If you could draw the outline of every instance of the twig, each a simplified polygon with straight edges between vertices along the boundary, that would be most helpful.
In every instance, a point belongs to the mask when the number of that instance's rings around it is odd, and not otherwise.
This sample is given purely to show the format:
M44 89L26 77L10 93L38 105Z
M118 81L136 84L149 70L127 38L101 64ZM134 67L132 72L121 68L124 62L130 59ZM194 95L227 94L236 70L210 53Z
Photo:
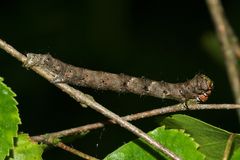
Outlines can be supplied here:
M66 151L78 156L87 160L99 160L97 158L93 157L82 152L71 147L70 147L67 145L61 142L59 142L53 146L56 146Z
M216 109L240 109L240 105L238 104L200 104L188 105L188 108L185 107L182 103L176 105L160 108L148 111L138 113L122 117L122 119L126 120L127 121L132 121L145 118L151 117L168 113L170 113L188 110L197 110ZM54 139L55 138L59 138L67 136L74 135L88 131L96 129L101 128L108 124L115 124L115 122L111 120L106 121L94 123L78 127L50 133L34 136L30 137L35 141L39 142L43 142L50 137Z
M113 120L122 127L128 130L137 136L143 139L151 145L157 149L161 151L172 159L175 160L180 160L180 158L178 157L172 152L168 149L159 143L154 140L140 129L126 121L122 119L116 114L112 112L100 104L93 100L88 96L87 96L82 92L78 90L77 90L70 86L66 84L59 83L55 83L54 85L69 95L74 99L81 104L85 104L91 108L102 114L107 117ZM0 39L0 48L1 48L14 57L23 63L27 62L26 61L26 57L11 46L4 41ZM47 72L41 68L36 66L31 67L31 69L49 81L52 82L52 81L54 77Z
M233 91L236 103L240 104L240 85L239 74L237 66L237 61L235 56L236 54L239 58L240 56L240 49L238 44L237 39L232 30L224 14L224 10L219 0L206 0L207 4L213 20L214 22L218 37L222 45L222 49L225 57L226 62L226 66L228 74L228 77L230 81L231 87Z

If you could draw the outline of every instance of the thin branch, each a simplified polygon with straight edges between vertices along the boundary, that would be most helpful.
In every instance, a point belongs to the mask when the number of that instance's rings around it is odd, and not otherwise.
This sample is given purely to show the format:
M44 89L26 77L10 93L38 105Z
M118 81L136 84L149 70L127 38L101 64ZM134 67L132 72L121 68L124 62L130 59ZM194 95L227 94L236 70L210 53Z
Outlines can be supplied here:
M214 22L218 37L222 45L222 49L225 57L226 62L226 66L228 74L228 78L229 78L232 90L233 90L236 103L240 104L240 87L239 72L237 66L237 61L236 56L240 57L240 50L236 36L235 36L231 27L224 14L224 10L220 1L221 0L206 0L207 4L213 20Z
M87 160L99 160L96 158L91 156L84 153L69 146L61 142L59 142L56 144L53 145L56 146L66 151L78 156Z
M152 146L161 151L172 159L175 160L180 160L180 158L178 157L172 152L161 144L157 142L149 136L144 132L135 126L119 117L118 115L112 112L100 104L98 103L88 96L87 96L82 92L78 90L77 90L70 86L66 84L60 83L55 83L54 85L70 96L74 99L81 104L85 104L91 108L102 114L110 119L114 120L114 121L122 127L128 130L137 136L143 139L147 142ZM27 62L26 61L26 57L11 46L4 41L0 39L0 48L1 48L14 57L23 63ZM54 78L53 76L40 67L34 66L30 68L50 82L52 82Z
M121 118L127 121L132 121L141 119L151 117L168 113L172 113L181 111L190 110L204 110L209 109L207 110L216 109L240 109L240 105L238 104L200 104L188 105L188 108L185 107L182 103L176 105L160 108L152 110L129 115L123 117ZM115 124L115 122L111 120L107 120L109 121L100 122L89 124L82 126L55 132L34 136L30 138L38 142L43 142L50 137L53 139L56 138L62 138L62 137L74 135L86 132L92 130L96 129L101 128L108 124Z

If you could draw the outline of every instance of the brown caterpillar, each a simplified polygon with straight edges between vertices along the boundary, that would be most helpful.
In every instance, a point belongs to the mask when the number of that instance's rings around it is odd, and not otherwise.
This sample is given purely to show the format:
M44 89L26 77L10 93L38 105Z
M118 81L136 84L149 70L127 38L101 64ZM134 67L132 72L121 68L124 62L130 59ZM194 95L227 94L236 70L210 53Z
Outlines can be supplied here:
M139 78L126 75L122 74L117 74L99 71L95 71L67 64L53 57L49 54L41 54L27 53L27 60L24 66L27 67L35 66L40 66L51 73L55 77L53 81L55 83L66 83L79 86L88 87L96 89L105 90L110 90L118 92L128 92L141 95L145 95L160 98L178 100L176 101L184 102L190 99L195 99L200 102L205 102L208 98L212 91L213 87L213 81L209 78L203 74L199 74L195 75L193 79L180 83L171 83L160 81L156 81L143 78Z

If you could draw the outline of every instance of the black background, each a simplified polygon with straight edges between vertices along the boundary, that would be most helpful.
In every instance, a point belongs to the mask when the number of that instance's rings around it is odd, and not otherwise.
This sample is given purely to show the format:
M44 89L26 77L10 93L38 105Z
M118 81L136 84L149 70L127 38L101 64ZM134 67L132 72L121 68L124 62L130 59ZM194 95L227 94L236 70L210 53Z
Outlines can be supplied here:
M6 0L1 2L0 9L0 37L12 45L21 52L48 53L66 62L79 66L95 70L100 70L117 73L123 73L134 76L145 77L156 80L163 80L171 82L180 82L191 78L198 73L204 73L213 79L215 86L214 92L207 103L234 103L233 97L225 70L224 62L213 57L206 46L206 35L214 32L213 24L204 1L193 1L189 0L183 1L132 0L76 1L54 1ZM85 109L79 106L75 101L32 71L24 69L19 62L1 50L0 55L0 76L4 77L5 81L14 91L17 95L18 106L22 121L20 131L34 135L66 129L106 119L103 116L89 108ZM152 109L176 103L171 101L129 94L120 94L111 92L80 88L84 92L93 96L95 100L120 115L124 115ZM69 143L72 146L94 156L102 158L122 144L136 138L132 134L118 126L109 126L102 129L94 131L81 138ZM239 126L236 112L227 110L221 111L192 111L183 113L196 117L214 125L233 132L239 132ZM233 0L223 2L228 17L236 33L239 34L239 19L240 13L238 8L240 1ZM67 159L78 159L77 157L59 149L52 148L44 153L44 160L56 159L60 160ZM154 129L157 125L156 117L135 122L137 126L146 131ZM221 57L220 51L217 57Z

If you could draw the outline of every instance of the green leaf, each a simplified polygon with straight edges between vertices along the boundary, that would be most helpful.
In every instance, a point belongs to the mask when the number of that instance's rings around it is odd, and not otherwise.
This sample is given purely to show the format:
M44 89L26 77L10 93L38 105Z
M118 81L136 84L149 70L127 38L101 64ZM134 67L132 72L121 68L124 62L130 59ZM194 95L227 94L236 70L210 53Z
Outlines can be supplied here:
M187 160L189 159L200 160L204 159L204 155L202 154L197 150L199 145L195 142L194 142L192 138L182 130L172 129L166 130L165 127L160 127L148 133L151 137L166 147L173 152L182 159L186 159ZM161 153L160 152L153 149L146 143L141 139L138 139L125 144L107 156L104 160L130 160L128 159L135 160L151 160L168 159Z
M208 124L204 122L186 115L177 114L168 117L164 119L161 123L161 124L166 126L168 128L180 129L184 129L186 133L190 134L194 139L200 146L198 150L206 155L206 160L216 160L223 159L226 147L227 144L230 137L233 133L224 130ZM240 135L236 134L234 138L232 143L230 143L230 152L227 153L231 154L226 156L231 158L239 157L240 139Z
M0 77L0 160L4 159L5 157L9 155L9 150L13 148L14 145L13 138L17 136L18 126L18 124L22 123L20 121L20 120L17 107L16 108L17 102L14 98L16 95L13 91L2 82L3 80L4 79Z
M16 146L13 151L13 158L9 159L12 160L42 160L42 155L44 147L42 145L38 145L38 144L32 141L31 140L27 134L20 134L17 138L17 142Z
M240 148L239 148L235 150L231 158L231 160L240 160Z

